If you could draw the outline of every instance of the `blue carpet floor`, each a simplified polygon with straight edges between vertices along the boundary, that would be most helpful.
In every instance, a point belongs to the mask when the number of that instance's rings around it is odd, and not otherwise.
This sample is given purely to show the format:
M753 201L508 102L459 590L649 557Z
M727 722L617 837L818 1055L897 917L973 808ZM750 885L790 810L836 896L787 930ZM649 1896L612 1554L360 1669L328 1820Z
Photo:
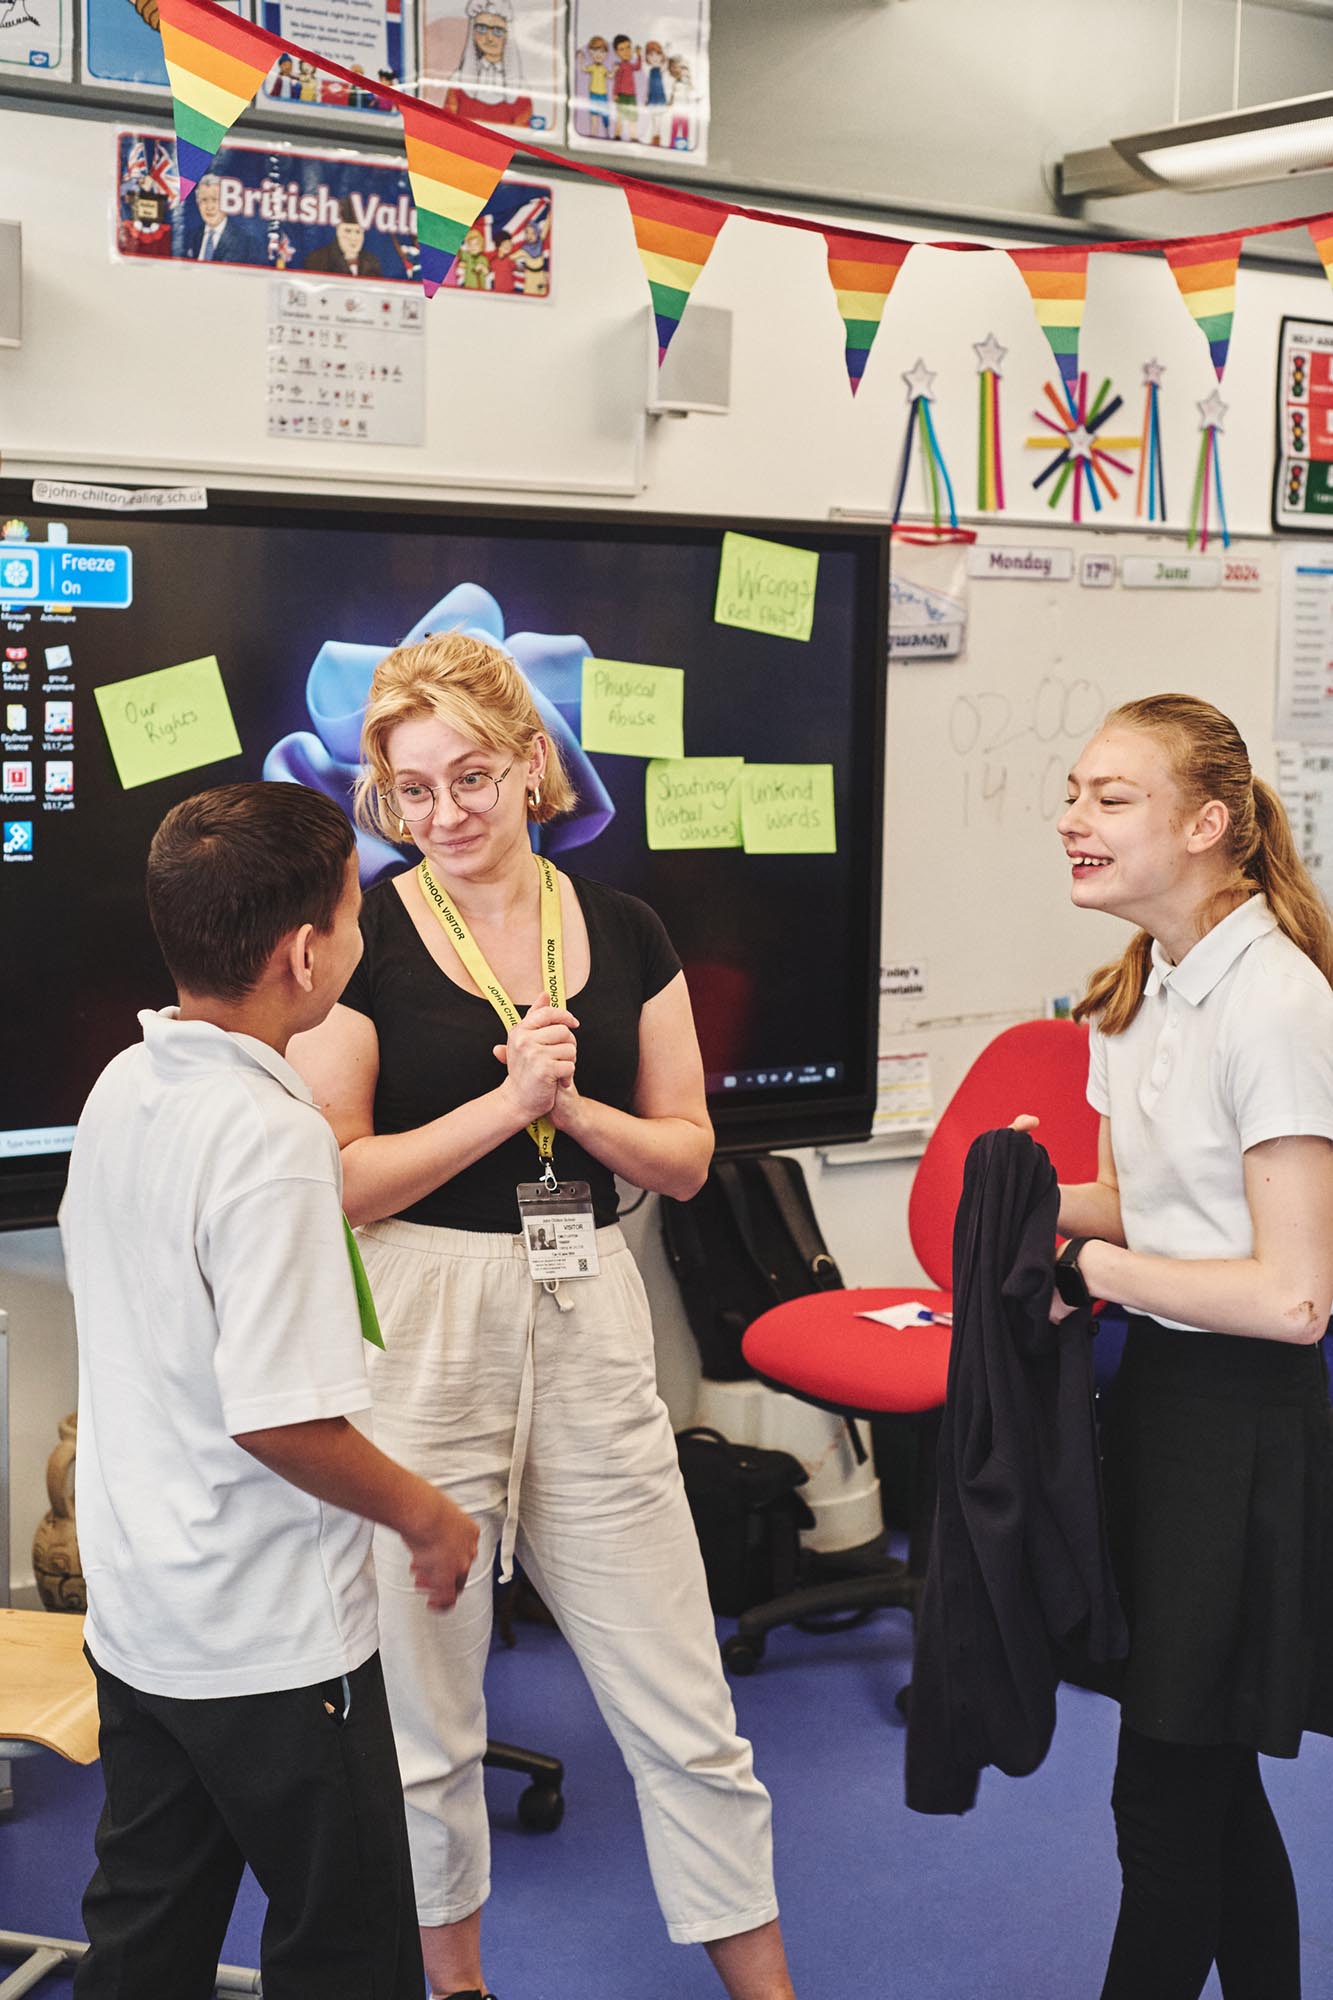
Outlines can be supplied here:
M859 1629L828 1638L776 1633L758 1675L733 1684L741 1726L755 1743L757 1767L774 1795L778 1884L797 1992L808 2000L1096 2000L1116 1905L1117 1878L1108 1801L1117 1712L1101 1698L1065 1689L1056 1741L1042 1770L1022 1782L986 1775L976 1811L960 1820L909 1816L902 1802L903 1726L892 1700L909 1667L905 1616L884 1612ZM516 1651L495 1653L488 1681L492 1733L559 1754L568 1765L566 1822L553 1837L521 1833L513 1811L521 1780L490 1773L495 1888L486 1921L488 1977L504 2000L698 2000L721 1992L703 1952L667 1943L648 1881L631 1785L566 1647L553 1632L522 1625ZM75 1937L100 1795L99 1774L44 1756L15 1765L17 1810L0 1824L0 1927ZM1302 1900L1305 2000L1333 2000L1333 1873L1328 1862L1333 1742L1309 1738L1299 1762L1266 1765L1271 1795L1288 1840ZM256 1965L263 1902L247 1879L225 1951L229 1962ZM69 1980L51 1978L39 1990L45 2000L68 1994Z

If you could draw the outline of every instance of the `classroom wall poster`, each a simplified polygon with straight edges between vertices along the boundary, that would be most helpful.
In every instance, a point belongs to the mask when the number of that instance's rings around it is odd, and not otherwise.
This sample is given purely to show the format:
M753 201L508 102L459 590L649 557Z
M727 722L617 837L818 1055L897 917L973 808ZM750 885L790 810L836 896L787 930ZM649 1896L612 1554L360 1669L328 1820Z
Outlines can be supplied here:
M1272 521L1274 530L1307 534L1333 534L1333 323L1286 317L1281 322L1276 388L1276 444Z
M654 0L571 0L568 144L580 150L623 154L641 149L674 150L702 163L707 158L709 0L677 0L675 5L660 5Z
M375 81L412 92L415 88L415 52L413 0L256 0L256 23L272 34L306 48L368 78L365 89L356 88L290 55L280 56L262 86L262 97L298 111L332 108L371 115L377 119L398 116L391 106L378 102L370 86Z
M552 290L552 220L553 192L550 185L502 181L467 236L444 282L444 287L470 292L530 300L550 298Z
M266 382L267 432L272 437L345 443L421 445L425 440L424 297L384 287L323 285L287 277L274 279L270 286Z
M115 247L120 257L200 262L223 268L318 274L323 278L417 285L419 277L416 213L405 165L355 154L281 149L246 143L226 144L185 204L178 202L174 138L160 133L123 131L117 134ZM543 183L500 182L448 280L457 287L530 299L550 296L552 189Z
M0 0L0 73L13 70L60 79L71 79L73 74L71 23L73 0Z
M156 0L82 0L81 76L85 82L115 86L123 91L168 96L169 89L159 29ZM248 18L248 7L243 0L218 0L230 12Z
M452 113L514 133L562 135L566 111L565 50L568 23L566 0L419 0L422 56L418 95Z

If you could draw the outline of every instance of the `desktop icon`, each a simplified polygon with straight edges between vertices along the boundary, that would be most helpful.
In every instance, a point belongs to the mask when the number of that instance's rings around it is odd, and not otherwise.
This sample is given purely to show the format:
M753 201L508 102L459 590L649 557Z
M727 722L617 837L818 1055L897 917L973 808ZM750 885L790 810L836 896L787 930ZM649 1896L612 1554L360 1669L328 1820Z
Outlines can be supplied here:
M6 665L10 667L26 667L28 659L28 650L25 646L6 647L4 656Z
M46 763L45 776L45 792L48 797L61 797L72 796L74 789L74 767L71 760L51 760Z
M3 791L7 795L31 793L33 768L31 760L5 760L3 767Z
M32 822L28 820L3 821L3 856L6 861L31 859L33 843L33 833Z
M45 660L47 669L52 672L72 670L72 652L69 645L58 645L45 648Z
M27 730L27 710L25 705L20 703L8 703L6 707L6 719L5 728L8 733L22 734Z
M45 704L45 731L48 736L69 735L73 734L73 702L66 700L48 700Z

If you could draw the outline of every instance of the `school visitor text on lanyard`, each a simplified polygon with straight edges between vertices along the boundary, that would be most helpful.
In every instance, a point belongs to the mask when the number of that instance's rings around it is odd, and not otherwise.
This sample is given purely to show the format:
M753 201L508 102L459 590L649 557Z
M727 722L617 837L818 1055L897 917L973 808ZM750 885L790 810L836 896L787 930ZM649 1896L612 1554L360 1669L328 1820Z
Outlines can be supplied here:
M421 890L477 987L509 1030L519 1025L522 1017L463 922L431 874L424 858L417 869ZM564 1009L563 931L558 873L544 856L534 856L540 879L543 987L550 1006ZM552 1189L557 1185L553 1165L554 1123L548 1115L528 1124L528 1131L539 1151L543 1183Z
M520 1184L516 1192L524 1244L532 1277L553 1286L563 1279L598 1276L599 1267L591 1193L586 1181L558 1182L553 1163L555 1125L547 1115L526 1126L539 1154L543 1173L537 1182ZM520 1015L463 922L434 879L424 858L416 870L422 891L473 980L508 1030L520 1024ZM544 856L534 856L540 879L541 950L544 997L554 1009L565 1008L562 918L558 872Z

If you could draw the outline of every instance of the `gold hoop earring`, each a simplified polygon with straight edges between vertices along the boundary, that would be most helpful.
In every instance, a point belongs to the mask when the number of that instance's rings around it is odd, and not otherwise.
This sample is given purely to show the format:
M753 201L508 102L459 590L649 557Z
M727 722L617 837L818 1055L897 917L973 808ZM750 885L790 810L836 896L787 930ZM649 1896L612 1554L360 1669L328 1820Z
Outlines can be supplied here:
M534 811L540 807L541 799L540 785L539 784L529 790L528 797L530 806Z

